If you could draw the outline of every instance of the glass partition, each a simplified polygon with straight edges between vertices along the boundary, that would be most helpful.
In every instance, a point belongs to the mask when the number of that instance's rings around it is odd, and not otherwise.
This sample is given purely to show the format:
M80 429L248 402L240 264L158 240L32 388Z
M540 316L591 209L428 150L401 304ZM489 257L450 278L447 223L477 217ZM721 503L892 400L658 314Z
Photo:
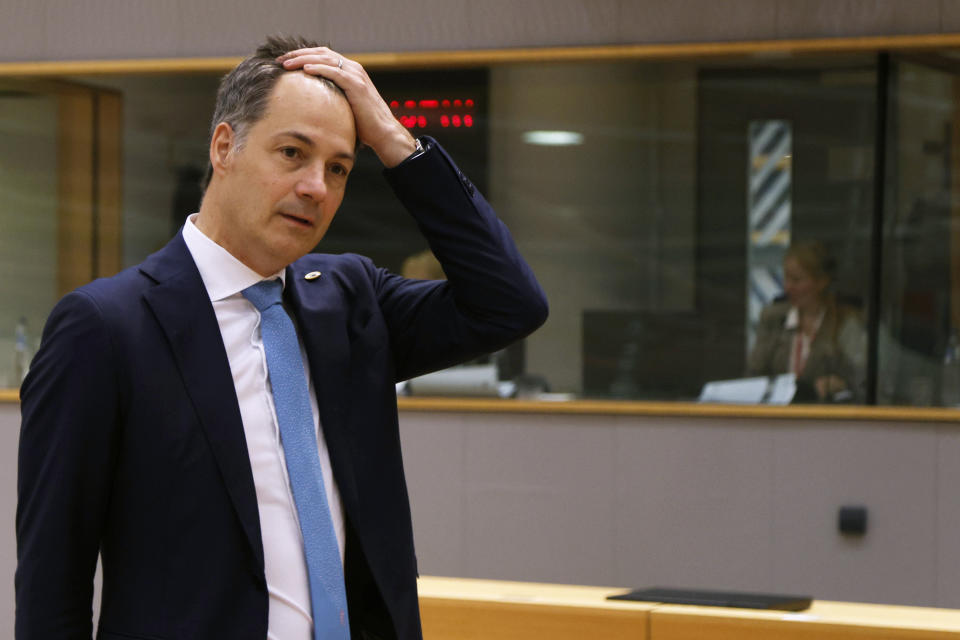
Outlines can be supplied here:
M56 299L57 233L57 102L54 96L8 88L0 91L0 137L4 142L0 147L0 270L4 275L2 289L3 303L0 307L0 354L0 386L17 387L26 370L30 353L36 346L35 339Z
M960 262L960 236L954 227L958 87L955 70L959 55L949 51L888 58L876 51L863 53L491 64L449 69L381 69L370 72L396 116L417 134L435 136L495 206L546 290L552 307L548 323L521 344L489 357L505 394L648 400L898 404L916 406L960 405L960 301L953 294ZM121 230L113 241L124 265L133 265L164 244L199 204L210 116L219 73L78 76L62 80L122 99ZM29 352L58 289L36 281L52 281L59 227L52 187L66 169L57 163L57 102L44 97L9 97L0 94L0 124L5 132L0 168L3 223L1 258L10 274L0 319L0 347L7 385L15 385L21 315L25 317ZM424 240L390 194L374 154L363 151L337 219L317 251L364 253L391 270L432 278Z
M99 275L115 272L119 266L117 235L119 224L119 96L111 91L61 81L0 79L0 268L4 276L0 283L0 386L17 388L29 365L29 360L39 343L40 333L49 311L60 296Z
M957 333L960 328L960 281L960 221L957 217L960 138L960 121L957 111L960 94L960 64L955 53L944 53L894 58L890 65L887 169L885 179L882 309L878 319L878 398L881 403L914 406L960 406L960 346Z

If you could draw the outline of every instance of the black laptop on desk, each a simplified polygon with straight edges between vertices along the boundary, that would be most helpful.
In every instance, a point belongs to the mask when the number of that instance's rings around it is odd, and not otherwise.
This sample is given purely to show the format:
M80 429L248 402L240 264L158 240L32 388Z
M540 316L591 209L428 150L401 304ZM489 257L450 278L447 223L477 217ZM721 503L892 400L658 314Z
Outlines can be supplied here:
M704 606L710 606L791 611L803 611L810 607L813 598L806 596L771 594L759 594L725 591L714 591L653 587L655 588L638 589L624 594L609 596L609 600L623 600Z

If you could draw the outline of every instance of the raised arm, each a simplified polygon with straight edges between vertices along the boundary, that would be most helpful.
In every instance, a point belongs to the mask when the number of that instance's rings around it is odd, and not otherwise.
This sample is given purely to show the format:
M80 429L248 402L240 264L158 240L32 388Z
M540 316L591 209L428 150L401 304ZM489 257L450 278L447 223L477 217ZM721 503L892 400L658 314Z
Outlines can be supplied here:
M425 154L384 172L396 195L414 218L447 276L447 281L411 281L381 270L376 274L377 294L390 330L400 380L500 349L532 332L545 321L548 313L547 299L530 268L518 251L506 227L483 197L457 167L447 153L432 139L424 138Z
M416 221L447 276L446 282L411 281L375 268L366 262L391 338L398 380L455 364L502 347L529 334L547 319L547 300L528 265L520 255L505 225L440 145L428 137L421 139L423 153L416 154L417 142L393 114L361 65L325 47L296 50L278 58L287 70L296 69L331 80L343 90L354 113L359 140L373 149L385 167L385 174L399 199Z

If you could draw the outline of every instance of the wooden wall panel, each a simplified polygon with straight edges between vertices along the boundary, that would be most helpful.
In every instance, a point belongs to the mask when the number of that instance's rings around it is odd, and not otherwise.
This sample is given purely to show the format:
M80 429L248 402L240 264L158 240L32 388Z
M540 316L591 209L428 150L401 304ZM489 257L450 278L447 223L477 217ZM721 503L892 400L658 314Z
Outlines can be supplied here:
M122 180L123 152L122 145L123 103L121 94L102 92L97 95L97 108L96 199L96 266L95 273L96 277L111 276L122 268L122 222L123 218L122 203Z
M57 287L58 297L91 280L93 276L93 239L94 217L93 158L95 101L92 93L83 89L65 90L58 94L58 232L57 243L59 260L57 274Z

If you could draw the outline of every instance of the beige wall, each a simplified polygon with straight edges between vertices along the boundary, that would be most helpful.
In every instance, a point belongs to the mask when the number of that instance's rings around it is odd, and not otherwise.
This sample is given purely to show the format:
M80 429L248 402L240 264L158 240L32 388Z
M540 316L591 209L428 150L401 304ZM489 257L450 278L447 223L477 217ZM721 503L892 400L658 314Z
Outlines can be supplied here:
M269 3L256 0L169 0L90 0L81 3L62 0L0 3L0 61L239 55L246 52L266 33L279 31L312 34L347 52L456 49L662 42L712 41L951 32L960 31L960 3L955 0L409 0L400 3L377 0L279 0Z
M586 416L409 412L401 415L401 431L412 506L419 567L422 574L632 587L662 586L810 594L820 599L952 607L960 607L960 513L955 488L960 480L960 424L884 423L832 420L750 419L638 416ZM863 538L843 537L837 530L838 508L843 505L862 505L868 509L868 532Z

